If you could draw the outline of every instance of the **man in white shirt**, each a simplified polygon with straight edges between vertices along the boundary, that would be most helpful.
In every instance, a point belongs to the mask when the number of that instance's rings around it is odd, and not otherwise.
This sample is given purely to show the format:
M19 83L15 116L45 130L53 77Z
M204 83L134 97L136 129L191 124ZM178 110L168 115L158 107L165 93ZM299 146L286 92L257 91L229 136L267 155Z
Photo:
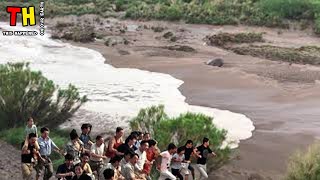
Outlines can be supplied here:
M136 165L136 168L141 172L142 172L144 165L145 164L147 160L146 151L147 150L149 146L148 141L141 141L139 149L134 152L137 153L139 155L139 159Z
M160 153L161 161L160 167L159 164L157 168L160 169L160 175L159 180L166 180L164 179L176 180L176 178L169 170L172 158L172 155L177 152L177 147L172 143L171 142L168 146L167 151Z
M104 140L101 135L100 137L99 134L96 138L96 143L95 143L91 146L90 157L90 161L89 163L92 170L92 171L96 171L99 174L100 171L103 166L103 160L107 159L107 156L106 158L104 149L105 150Z

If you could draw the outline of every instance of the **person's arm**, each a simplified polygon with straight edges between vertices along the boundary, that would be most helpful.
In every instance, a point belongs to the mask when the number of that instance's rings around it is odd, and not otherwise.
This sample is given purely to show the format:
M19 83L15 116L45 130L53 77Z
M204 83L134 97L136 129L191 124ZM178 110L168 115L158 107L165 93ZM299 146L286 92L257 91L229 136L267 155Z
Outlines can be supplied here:
M89 139L88 143L90 146L93 145L93 141L92 143L91 138L89 135Z
M176 153L174 156L173 154L172 161L173 162L180 162L182 161L178 159L178 155Z
M111 138L111 140L109 140L108 145L108 150L107 148L108 152L115 152L117 156L118 155L123 155L125 154L118 151L118 150L113 148L115 143L115 138Z
M75 175L74 172L62 173L58 173L57 171L56 178L58 178L71 177Z
M87 171L88 174L93 174L92 170L89 164L87 162L86 167L87 165L87 169L88 173Z
M51 146L53 149L55 151L60 154L61 154L61 151L59 147L51 140ZM63 154L63 153L62 152L62 154Z
M31 153L29 149L28 151L28 146L23 145L22 149L21 154L30 154Z
M199 152L197 148L194 148L192 154L195 158L201 158L200 152Z
M28 138L28 134L25 138L24 142L22 146L22 151L24 151L28 150L28 145L29 143Z
M159 156L155 159L156 167L159 171L161 169L162 157L160 153Z
M95 158L101 158L106 159L108 158L104 155L99 155L95 153L95 150L92 146L91 149L90 155Z
M217 156L209 147L208 149L209 153L213 156L215 156L213 157Z
M35 133L38 138L38 133L36 125L35 127Z
M72 172L62 173L62 169L61 166L59 166L56 173L56 178L61 178L70 177L71 175L71 177L75 175L74 172L70 171Z
M130 175L129 180L137 180L135 176L134 170L132 169L131 168L129 173Z

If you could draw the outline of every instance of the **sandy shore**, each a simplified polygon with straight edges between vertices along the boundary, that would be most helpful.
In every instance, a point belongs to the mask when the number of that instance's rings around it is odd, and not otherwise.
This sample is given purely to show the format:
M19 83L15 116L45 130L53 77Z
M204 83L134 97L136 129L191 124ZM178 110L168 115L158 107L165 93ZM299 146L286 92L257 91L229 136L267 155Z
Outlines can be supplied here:
M244 114L253 120L256 129L252 138L241 142L238 152L238 158L217 172L212 172L211 177L221 177L221 179L246 179L257 174L274 179L279 179L285 174L287 161L290 155L298 149L305 148L320 135L318 130L319 124L317 120L320 114L319 108L320 102L320 86L317 82L320 77L320 68L306 65L298 65L272 61L246 56L240 56L215 47L204 46L202 39L205 35L218 32L240 32L247 31L264 32L268 43L288 47L298 47L304 45L315 45L320 44L320 40L304 32L288 31L279 34L277 29L273 29L246 27L191 25L157 22L146 22L142 23L130 21L119 22L128 25L160 25L167 28L163 33L157 33L147 29L129 32L121 35L133 43L129 45L117 45L113 47L104 46L104 41L86 44L72 43L75 45L87 47L99 51L105 58L107 63L120 68L135 68L169 74L185 82L180 88L182 94L186 97L189 104L225 109ZM189 45L197 50L192 53L166 50L160 47L176 44ZM204 64L207 60L221 56L225 62L224 68L211 67ZM174 43L165 39L161 36L169 30L179 37L178 41Z

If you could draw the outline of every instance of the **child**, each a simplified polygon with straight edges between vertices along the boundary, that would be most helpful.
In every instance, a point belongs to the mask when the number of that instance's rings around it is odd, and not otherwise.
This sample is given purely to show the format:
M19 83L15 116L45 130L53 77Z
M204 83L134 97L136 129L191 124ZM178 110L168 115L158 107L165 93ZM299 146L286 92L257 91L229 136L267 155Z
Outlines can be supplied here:
M36 124L35 126L32 116L31 118L30 116L27 120L27 125L25 129L24 138L25 142L24 140L24 146L26 146L27 148L28 144L28 140L29 134L33 133L37 135L35 136L38 137L37 130ZM41 148L40 147L37 141L35 143L35 148L37 151ZM37 159L36 157L35 159Z
M36 135L38 138L37 129L36 125L35 125L32 117L29 117L27 120L27 125L25 129L24 139L26 137L31 133L37 134Z

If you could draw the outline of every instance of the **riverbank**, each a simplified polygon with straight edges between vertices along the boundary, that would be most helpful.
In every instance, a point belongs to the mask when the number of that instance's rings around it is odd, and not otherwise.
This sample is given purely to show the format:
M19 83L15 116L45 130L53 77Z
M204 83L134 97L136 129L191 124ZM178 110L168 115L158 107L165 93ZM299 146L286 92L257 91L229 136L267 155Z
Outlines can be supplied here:
M279 34L277 29L237 26L217 26L177 24L162 22L148 22L120 21L119 24L125 24L135 29L120 35L132 43L128 45L119 44L111 47L106 46L103 41L97 41L93 43L72 43L72 44L89 48L99 51L106 59L106 63L121 68L136 68L156 72L167 73L185 82L180 89L189 104L201 105L243 113L253 120L256 127L253 137L240 143L239 158L223 168L223 174L230 179L247 179L250 175L256 173L274 179L280 179L286 169L286 163L291 153L300 148L305 148L319 136L317 121L319 113L319 84L320 74L319 67L308 65L299 65L282 62L276 62L263 59L237 55L219 48L204 45L202 38L211 33L220 32L240 32L247 31L264 32L269 43L288 47L295 47L305 45L319 45L319 39L300 31L283 31ZM176 44L192 46L197 52L170 51L160 47L171 46ZM207 66L204 62L217 57L222 57L225 63L223 67L219 68ZM165 32L157 33L150 29L136 30L134 27L140 27L145 25L148 27L157 26L165 27ZM180 38L178 42L171 42L161 36L168 31L170 31ZM219 175L219 172L212 172Z

